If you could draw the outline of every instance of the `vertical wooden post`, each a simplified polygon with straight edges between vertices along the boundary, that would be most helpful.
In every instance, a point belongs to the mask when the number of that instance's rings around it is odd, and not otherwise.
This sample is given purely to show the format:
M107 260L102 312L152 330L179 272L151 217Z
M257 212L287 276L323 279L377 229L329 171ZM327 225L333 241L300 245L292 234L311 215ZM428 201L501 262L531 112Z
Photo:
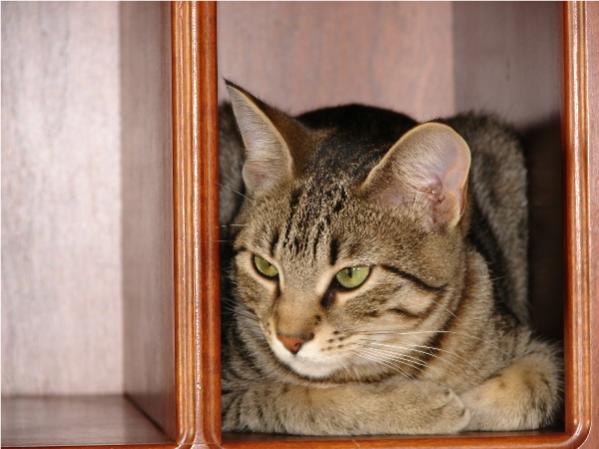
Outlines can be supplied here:
M216 5L212 2L175 2L172 6L173 64L174 211L175 233L175 275L177 410L178 444L198 443L203 444L218 443L220 439L220 316L218 226L217 84L216 79Z

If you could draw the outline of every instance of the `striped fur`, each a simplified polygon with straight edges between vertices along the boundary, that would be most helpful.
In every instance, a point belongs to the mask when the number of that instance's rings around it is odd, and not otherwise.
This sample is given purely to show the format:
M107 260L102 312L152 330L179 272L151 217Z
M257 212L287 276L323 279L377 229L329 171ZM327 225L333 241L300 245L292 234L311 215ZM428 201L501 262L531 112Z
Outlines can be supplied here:
M560 362L553 347L533 337L527 323L527 211L525 169L518 142L510 130L489 117L468 115L442 120L467 140L472 156L466 209L457 227L449 230L426 230L411 207L386 208L359 193L357 187L397 140L418 124L408 117L390 111L356 105L317 110L296 118L307 137L295 141L293 173L267 192L245 192L241 172L245 152L229 105L221 107L221 215L224 264L230 267L223 282L223 430L319 435L404 434L454 433L463 430L501 430L536 429L552 422L560 406ZM373 266L367 282L353 292L332 290L330 281L341 267L362 264ZM255 253L277 265L280 273L279 282L260 277L251 263ZM285 350L275 335L279 331L289 335L313 335L296 356Z

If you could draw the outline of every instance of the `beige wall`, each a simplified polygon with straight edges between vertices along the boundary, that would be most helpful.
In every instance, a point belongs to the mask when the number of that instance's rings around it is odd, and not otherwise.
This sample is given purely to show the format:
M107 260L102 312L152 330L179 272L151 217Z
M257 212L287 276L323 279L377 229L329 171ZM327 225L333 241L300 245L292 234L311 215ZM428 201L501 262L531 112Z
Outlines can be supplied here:
M353 102L360 102L389 108L406 113L419 120L427 120L473 109L494 112L519 126L535 124L557 114L560 106L561 44L559 31L561 24L561 5L554 2L234 2L218 2L219 75L234 81L268 102L288 112L297 113L313 108ZM222 78L219 91L222 99L227 99Z
M2 390L3 394L117 392L122 390L121 213L119 78L119 6L115 3L62 3L2 3Z
M432 2L218 2L219 75L237 83L288 112L297 113L313 108L353 102L359 102L400 110L423 120L451 113L454 109L453 72L452 3ZM224 84L221 79L220 92L224 92Z

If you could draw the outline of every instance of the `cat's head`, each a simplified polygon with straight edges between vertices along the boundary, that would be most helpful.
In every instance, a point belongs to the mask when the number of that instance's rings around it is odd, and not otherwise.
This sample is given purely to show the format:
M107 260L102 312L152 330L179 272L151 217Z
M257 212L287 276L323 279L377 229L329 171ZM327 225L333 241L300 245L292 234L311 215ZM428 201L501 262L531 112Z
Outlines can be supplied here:
M374 132L375 125L336 128L335 121L324 118L322 126L306 126L311 121L295 119L265 104L237 86L229 84L229 94L246 151L243 176L247 197L236 220L235 254L232 275L237 297L252 315L244 314L248 326L257 325L277 358L298 374L312 378L327 378L343 372L354 372L372 375L392 370L408 373L418 368L416 358L410 356L411 351L426 351L431 339L451 318L455 292L460 288L464 261L463 244L467 178L470 164L470 151L465 141L448 126L436 123L419 125L397 136L385 136ZM376 122L376 115L367 107L370 120ZM383 120L390 121L388 110Z

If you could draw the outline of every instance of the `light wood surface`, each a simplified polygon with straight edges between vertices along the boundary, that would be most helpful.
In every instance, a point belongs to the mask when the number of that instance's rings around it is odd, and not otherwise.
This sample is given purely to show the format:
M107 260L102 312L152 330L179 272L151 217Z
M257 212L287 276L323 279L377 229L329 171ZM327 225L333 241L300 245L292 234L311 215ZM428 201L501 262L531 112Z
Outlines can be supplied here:
M116 393L123 391L123 352L121 274L121 175L119 47L119 22L118 5L114 3L10 3L2 4L2 394L41 394Z
M171 121L171 67L170 8L168 3L152 2L120 2L120 51L121 121L122 245L124 356L125 392L173 438L177 437L175 402L175 348L173 266L173 176Z
M425 120L474 109L497 113L518 126L533 124L559 113L561 76L560 41L560 7L558 3L542 2L523 4L516 2L486 3L482 2L224 2L218 4L219 91L222 99L226 99L223 78L228 78L285 110L295 113L318 107L343 103L358 102L386 107L413 115L416 119Z
M351 102L360 102L400 110L423 120L454 112L454 73L452 28L453 16L451 3L429 2L220 2L218 8L219 92L225 96L223 77L236 82L258 96L289 112L297 113L313 108Z
M122 396L118 395L100 396L40 397L19 397L2 400L2 447L16 446L23 447L31 446L70 445L74 446L106 444L116 445L149 443L153 444L170 442L166 436L146 417L142 414Z
M452 26L454 93L454 109L455 113L471 110L492 112L521 128L546 122L559 116L561 101L560 93L562 84L561 27L561 5L557 2L454 2L452 9Z

